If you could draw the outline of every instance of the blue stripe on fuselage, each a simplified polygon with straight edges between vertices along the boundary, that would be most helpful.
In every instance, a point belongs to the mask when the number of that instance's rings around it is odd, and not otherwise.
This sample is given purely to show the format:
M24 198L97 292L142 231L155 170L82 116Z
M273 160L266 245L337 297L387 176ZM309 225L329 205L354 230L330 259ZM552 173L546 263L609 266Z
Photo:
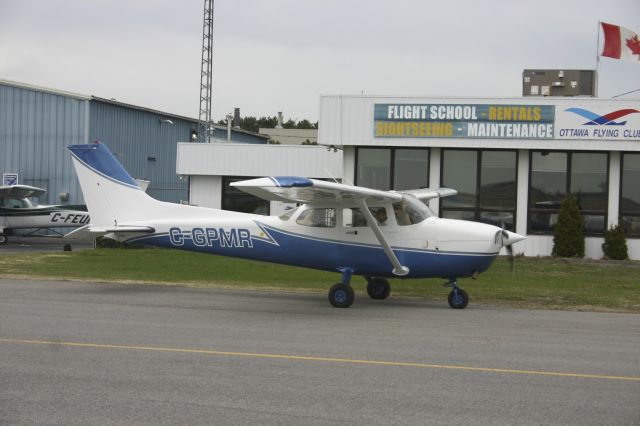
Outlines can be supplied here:
M381 246L361 245L331 240L327 240L287 233L274 228L262 226L267 229L270 236L277 244L261 238L252 237L252 247L240 246L222 246L212 242L207 245L197 245L191 240L185 239L179 247L172 243L170 236L166 233L139 237L129 240L128 243L150 245L271 262L331 271L336 271L342 267L349 267L354 270L354 274L393 277L391 265ZM458 277L472 276L476 271L482 272L489 268L498 253L481 254L442 252L414 249L393 249L402 264L408 267L411 271L405 278Z

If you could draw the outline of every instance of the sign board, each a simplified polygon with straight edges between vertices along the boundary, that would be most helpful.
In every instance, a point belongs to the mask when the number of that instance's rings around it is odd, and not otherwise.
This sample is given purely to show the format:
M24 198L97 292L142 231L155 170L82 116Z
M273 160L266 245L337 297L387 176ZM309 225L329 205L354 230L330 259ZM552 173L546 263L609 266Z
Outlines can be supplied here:
M552 139L554 135L554 114L555 106L551 105L466 104L374 104L374 137L379 138L465 138L488 139Z
M620 140L634 141L640 141L640 105L630 105L626 108L619 105L591 105L587 107L577 104L556 108L556 139Z
M8 186L17 185L18 183L18 174L16 173L3 173L2 185L4 186Z

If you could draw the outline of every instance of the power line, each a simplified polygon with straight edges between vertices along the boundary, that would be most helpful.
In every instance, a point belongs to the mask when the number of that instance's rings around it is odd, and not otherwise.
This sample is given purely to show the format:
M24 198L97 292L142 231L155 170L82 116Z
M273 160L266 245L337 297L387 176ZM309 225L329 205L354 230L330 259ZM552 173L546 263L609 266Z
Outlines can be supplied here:
M619 97L636 92L640 91L640 88L633 90L614 96L611 97L613 98L615 98Z

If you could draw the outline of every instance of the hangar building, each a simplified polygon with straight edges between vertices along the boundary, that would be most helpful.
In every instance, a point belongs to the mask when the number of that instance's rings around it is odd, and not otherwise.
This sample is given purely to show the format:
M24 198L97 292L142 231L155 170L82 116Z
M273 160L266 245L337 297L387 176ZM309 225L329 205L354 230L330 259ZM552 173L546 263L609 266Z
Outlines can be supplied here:
M517 244L515 250L529 256L549 256L553 246L553 228L557 220L560 204L568 193L574 193L579 199L586 228L586 257L602 258L603 231L620 221L626 229L630 257L640 260L640 101L582 98L444 98L361 96L321 96L318 144L343 148L343 179L363 186L385 190L427 187L450 187L459 190L457 196L432 201L431 206L439 216L487 222L501 226L527 236L526 240Z
M134 177L151 181L147 192L153 197L163 201L176 202L188 200L188 181L176 174L176 142L192 140L198 125L195 119L93 96L88 96L4 80L0 80L0 173L18 173L19 183L46 188L49 192L38 200L41 204L81 204L83 200L77 179L71 163L71 158L65 149L66 145L87 143L97 140L104 142ZM238 129L231 129L232 142L247 144L265 144L269 137ZM223 140L227 140L227 129L223 126L215 126L213 137Z

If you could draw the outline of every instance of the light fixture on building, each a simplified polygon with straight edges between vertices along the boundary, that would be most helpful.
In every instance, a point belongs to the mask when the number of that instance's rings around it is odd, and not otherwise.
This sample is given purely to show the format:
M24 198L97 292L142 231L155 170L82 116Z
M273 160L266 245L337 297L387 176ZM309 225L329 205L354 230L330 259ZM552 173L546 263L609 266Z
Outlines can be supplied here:
M160 124L166 123L165 124L173 125L174 123L169 119L164 119L160 118L159 121Z

